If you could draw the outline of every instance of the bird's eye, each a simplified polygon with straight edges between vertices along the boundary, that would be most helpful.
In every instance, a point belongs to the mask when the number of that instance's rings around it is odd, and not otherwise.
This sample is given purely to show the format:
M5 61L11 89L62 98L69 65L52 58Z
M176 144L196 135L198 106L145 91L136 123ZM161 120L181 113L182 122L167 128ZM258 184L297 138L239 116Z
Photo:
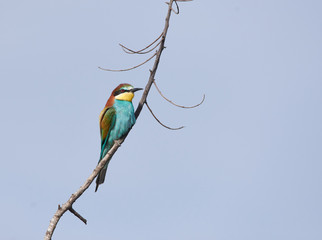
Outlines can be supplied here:
M123 89L121 89L121 93L124 93L126 91Z

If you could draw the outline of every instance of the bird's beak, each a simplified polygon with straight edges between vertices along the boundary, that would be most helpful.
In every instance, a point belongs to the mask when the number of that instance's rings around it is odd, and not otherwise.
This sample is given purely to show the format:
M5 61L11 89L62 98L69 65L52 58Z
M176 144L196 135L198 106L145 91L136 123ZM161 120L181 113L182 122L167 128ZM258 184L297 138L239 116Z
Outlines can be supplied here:
M133 92L135 92L141 90L143 90L143 88L134 88L130 91Z

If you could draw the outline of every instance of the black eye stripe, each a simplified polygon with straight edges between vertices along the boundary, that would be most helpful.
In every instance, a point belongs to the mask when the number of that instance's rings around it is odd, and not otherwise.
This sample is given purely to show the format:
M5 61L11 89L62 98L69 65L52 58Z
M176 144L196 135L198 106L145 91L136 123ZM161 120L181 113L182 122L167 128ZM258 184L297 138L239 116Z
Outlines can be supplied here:
M118 90L114 92L114 96L116 96L122 93L126 92L130 92L130 90L123 89L119 89L121 90Z

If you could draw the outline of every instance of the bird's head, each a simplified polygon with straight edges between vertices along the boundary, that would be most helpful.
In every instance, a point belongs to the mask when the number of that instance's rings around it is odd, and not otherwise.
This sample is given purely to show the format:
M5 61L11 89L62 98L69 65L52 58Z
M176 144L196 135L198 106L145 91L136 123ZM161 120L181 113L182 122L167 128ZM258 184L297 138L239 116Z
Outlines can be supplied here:
M132 85L128 84L121 84L113 90L112 95L115 99L119 100L128 101L132 101L132 100L134 96L134 92L138 91L139 90L144 90L141 88L134 88Z

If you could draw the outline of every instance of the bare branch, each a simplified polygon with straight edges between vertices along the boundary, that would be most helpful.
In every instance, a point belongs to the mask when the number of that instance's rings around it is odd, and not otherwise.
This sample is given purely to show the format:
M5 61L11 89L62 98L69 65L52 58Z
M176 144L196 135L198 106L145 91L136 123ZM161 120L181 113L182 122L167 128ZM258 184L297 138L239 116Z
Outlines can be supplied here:
M150 52L159 46L161 42L159 42L159 43L149 50L148 50L144 52L142 51L141 53L141 50L136 52L137 51L130 50L132 49L127 48L124 46L120 44L119 44L122 48L123 51L128 54L145 54ZM130 51L127 51L128 50Z
M153 82L156 88L159 93L165 100L169 102L175 106L182 108L186 108L186 109L198 107L199 106L204 102L205 98L205 94L204 93L203 98L201 102L193 106L185 106L179 105L173 102L164 96L158 87L155 81L155 79Z
M152 84L154 80L155 74L157 70L162 52L165 47L164 46L167 33L169 26L169 22L171 14L172 5L174 0L170 0L170 5L169 3L167 15L165 21L165 25L164 29L162 33L161 41L160 42L160 46L157 52L153 68L150 71L150 76L147 84L145 88L140 101L135 112L135 115L136 119L138 118L145 102L146 102L146 99L149 92Z
M162 32L159 37L150 44L144 48L140 50L136 51L130 49L121 44L119 44L123 49L123 50L125 49L129 51L129 52L124 51L127 53L132 54L145 54L141 52L147 49L153 45L155 43L162 37L163 33L164 32ZM161 43L156 44L158 45ZM155 46L153 49L156 48Z
M100 69L106 71L116 72L120 72L132 70L139 67L143 65L149 61L155 56L157 55L157 52L155 53L148 59L144 62L140 64L130 68L126 69L122 69L118 70L108 69L100 67L97 67Z
M179 13L179 7L176 0L174 0L174 1L176 5L177 11L173 10L173 8L170 9L174 12L174 13L178 15ZM169 2L165 2L165 3L169 5Z
M67 202L60 206L50 221L49 225L44 238L46 240L50 240L57 225L60 219L66 211L71 211L76 216L81 219L82 218L72 207L73 203L87 190L93 181L97 176L106 163L111 159L114 154L121 145L128 135L126 135L120 139L115 141L113 146L99 163L85 182L75 193L71 195ZM165 26L163 31L161 35L160 45L158 51L149 59L145 62L135 67L130 69L116 70L112 70L100 68L100 69L108 71L125 71L133 69L142 65L151 59L155 56L154 66L150 72L150 76L147 84L143 93L140 101L135 112L136 119L138 118L142 110L143 106L146 102L146 100L155 76L163 49L165 48L164 45L167 33L169 26L169 22L171 14L173 2L175 0L170 0L167 15L165 21Z
M83 222L86 224L87 224L87 220L84 218L76 211L71 207L70 207L69 211L72 213Z
M149 110L152 115L159 124L168 129L173 130L179 130L183 128L185 127L183 126L176 128L172 128L167 126L160 121L154 114L149 106L147 102L145 102L145 103Z

